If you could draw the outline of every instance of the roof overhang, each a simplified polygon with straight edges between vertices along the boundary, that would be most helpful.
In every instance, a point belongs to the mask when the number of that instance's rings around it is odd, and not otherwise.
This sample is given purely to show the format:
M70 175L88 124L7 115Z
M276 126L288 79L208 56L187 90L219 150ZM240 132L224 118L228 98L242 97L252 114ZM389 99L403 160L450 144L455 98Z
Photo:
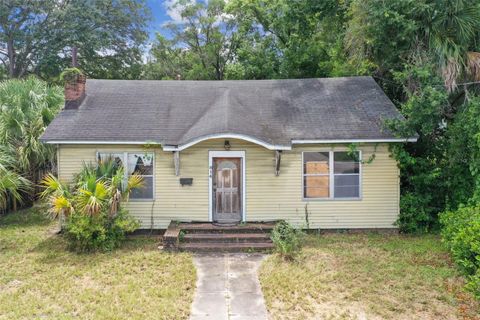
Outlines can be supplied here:
M292 140L290 145L271 144L260 139L250 136L242 134L227 133L225 134L218 134L206 135L192 140L184 144L178 145L174 145L162 144L161 142L149 141L111 141L89 140L54 140L42 141L48 144L55 144L59 145L63 144L76 145L94 144L101 145L161 145L164 151L181 151L201 142L213 139L237 139L247 141L264 147L270 150L292 150L292 145L305 144L335 144L358 143L397 143L416 142L418 137L402 138L390 138L368 139L304 139L306 140L296 139Z
M416 142L418 137L411 137L409 138L388 138L366 139L308 139L302 140L296 139L292 140L292 144L326 144L349 143L395 143Z
M114 145L161 145L161 143L159 142L145 141L111 141L89 140L45 140L39 139L43 142L49 144L54 144L58 145L61 144L70 144L79 145L90 144L109 145L107 144Z
M269 143L257 138L250 136L242 134L228 133L222 134L216 134L206 135L192 140L186 143L177 146L169 145L164 145L163 148L164 151L181 151L186 149L200 142L212 139L238 139L250 142L264 147L270 150L291 150L291 145L278 145Z

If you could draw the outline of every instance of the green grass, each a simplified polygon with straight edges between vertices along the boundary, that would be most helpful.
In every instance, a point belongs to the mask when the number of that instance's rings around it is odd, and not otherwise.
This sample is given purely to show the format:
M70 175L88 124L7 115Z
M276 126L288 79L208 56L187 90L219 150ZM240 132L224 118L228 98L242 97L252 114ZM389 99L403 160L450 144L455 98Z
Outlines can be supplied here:
M165 253L158 250L158 239L143 237L130 238L122 248L109 253L77 254L67 251L65 243L61 236L52 234L55 224L44 218L41 208L33 208L0 218L0 319L78 319L188 319L195 283L195 269L190 255Z
M306 245L298 261L291 263L285 262L275 255L268 257L260 269L260 280L269 311L272 319L476 319L480 313L479 303L463 290L464 280L457 272L438 236L407 236L368 234L364 235L331 234L319 236L308 236Z

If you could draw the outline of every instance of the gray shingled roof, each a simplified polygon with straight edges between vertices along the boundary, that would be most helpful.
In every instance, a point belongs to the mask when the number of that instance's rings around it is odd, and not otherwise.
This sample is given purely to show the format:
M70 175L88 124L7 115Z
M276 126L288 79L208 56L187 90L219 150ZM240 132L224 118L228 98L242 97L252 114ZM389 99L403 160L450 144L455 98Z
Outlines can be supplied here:
M142 81L120 80L87 80L86 97L78 110L62 110L50 125L42 137L42 141L53 142L69 141L156 142L165 145L182 145L202 137L218 134L240 134L274 145L290 146L292 140L337 140L360 139L388 139L396 137L383 126L384 119L402 118L394 105L371 77L347 77L311 79L223 81Z

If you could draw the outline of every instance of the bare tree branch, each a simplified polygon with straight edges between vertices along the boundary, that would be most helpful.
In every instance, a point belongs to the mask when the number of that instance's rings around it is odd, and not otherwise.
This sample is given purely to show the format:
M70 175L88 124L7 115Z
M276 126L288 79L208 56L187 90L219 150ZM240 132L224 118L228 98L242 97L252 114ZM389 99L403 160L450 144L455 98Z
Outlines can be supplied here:
M2 62L6 69L8 69L8 67L5 59L1 57L0 58L1 63Z

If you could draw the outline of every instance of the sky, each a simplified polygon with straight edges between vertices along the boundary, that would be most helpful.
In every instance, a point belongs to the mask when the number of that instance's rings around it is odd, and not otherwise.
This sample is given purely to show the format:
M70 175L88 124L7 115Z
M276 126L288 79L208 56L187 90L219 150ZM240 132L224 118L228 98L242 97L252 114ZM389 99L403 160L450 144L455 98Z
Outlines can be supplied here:
M175 0L147 0L147 4L150 8L153 16L153 20L150 24L149 31L150 35L150 39L154 38L156 32L162 32L162 26L167 22L174 21L180 21L181 18L178 10L172 9L168 9Z
M167 5L169 1L157 0L147 0L147 4L150 8L152 12L153 20L150 24L149 30L150 38L153 38L156 32L161 31L161 26L167 21L171 20L170 16L167 13Z

